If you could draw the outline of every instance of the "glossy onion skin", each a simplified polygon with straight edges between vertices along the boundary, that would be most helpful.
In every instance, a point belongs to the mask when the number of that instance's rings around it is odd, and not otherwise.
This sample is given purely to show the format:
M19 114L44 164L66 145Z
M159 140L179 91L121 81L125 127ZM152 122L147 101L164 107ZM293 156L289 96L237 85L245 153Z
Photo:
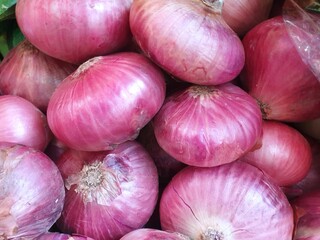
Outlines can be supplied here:
M151 216L155 208L158 198L158 178L156 166L150 156L141 145L134 141L130 141L125 143L118 145L116 149L105 152L83 152L72 150L67 150L56 163L59 168L65 181L65 186L67 190L64 208L62 212L61 218L57 221L57 225L62 232L69 233L75 233L101 240L117 240L130 231L140 228L145 224Z
M21 97L12 95L2 95L0 98L0 117L1 121L0 128L0 142L8 142L20 144L34 148L43 151L46 147L52 138L52 134L49 128L46 116L37 108L33 104L27 100Z
M218 86L191 86L168 97L154 119L154 130L155 136L161 148L176 159L188 165L207 167L215 166L231 162L237 159L253 148L261 136L262 122L261 112L257 104L253 98L240 88L230 83L226 83Z
M46 155L39 151L25 146L2 142L0 145L0 221L0 235L6 239L31 239L48 231L60 216L63 206L65 194L63 181L60 172L54 163Z
M211 239L268 240L272 239L291 240L293 232L293 211L289 202L279 187L272 182L270 178L265 175L255 167L240 161L238 161L221 166L209 168L202 168L189 166L177 174L169 184L163 193L160 202L160 217L162 229L165 230L176 231L188 236L192 239Z
M162 71L148 59L142 55L137 53L122 52L102 57L96 57L83 64L72 74L63 81L56 90L50 99L47 112L48 122L51 129L56 137L67 146L77 150L86 151L99 151L111 149L116 145L136 138L139 132L154 116L160 108L164 100L166 87L164 77Z
M296 223L296 227L294 235L293 240L315 240L319 239L320 212L320 193L319 189L302 195L292 201L291 203L295 211L296 219L297 217Z
M43 234L33 240L95 240L93 239L85 236L77 235L71 235L63 233L52 232L48 232L48 233Z
M155 62L172 75L185 81L202 85L214 85L230 81L238 75L243 67L244 63L244 52L243 47L239 38L224 21L221 16L212 9L198 0L156 0L152 1L146 0L135 0L132 4L130 12L130 25L131 31L140 48Z
M284 123L277 121L264 120L262 126L263 134L261 140L261 147L248 153L241 159L259 168L266 173L270 175L273 180L280 186L289 186L297 183L303 179L307 174L311 166L312 158L312 152L310 144L307 140L299 131Z
M163 231L158 229L145 228L141 228L130 232L123 236L120 240L189 240L191 239L179 233Z
M61 82L65 78L75 70L76 66L53 58L41 52L33 46L25 39L8 53L1 63L0 66L0 92L4 95L16 95L24 98L31 102L38 108L45 113L46 111L49 100L54 90Z
M224 0L222 8L222 14L223 18L226 22L238 35L242 37L250 30L255 26L268 18L272 8L274 0L263 0L265 1L257 0L240 0L236 1L232 0ZM280 1L276 0L274 1Z
M75 2L72 0L23 0L17 1L16 8L16 18L21 31L28 40L39 49L48 55L64 61L76 64L80 64L93 57L103 55L117 51L129 42L131 35L129 25L129 11L132 0L112 0L108 1L100 0L84 0Z
M260 102L261 107L264 119L292 122L296 122L310 120L320 116L320 93L320 83L316 78L308 67L302 60L286 29L282 16L278 16L262 22L254 28L249 31L243 39L243 43L246 55L246 60L244 68L240 76L243 86L246 91Z

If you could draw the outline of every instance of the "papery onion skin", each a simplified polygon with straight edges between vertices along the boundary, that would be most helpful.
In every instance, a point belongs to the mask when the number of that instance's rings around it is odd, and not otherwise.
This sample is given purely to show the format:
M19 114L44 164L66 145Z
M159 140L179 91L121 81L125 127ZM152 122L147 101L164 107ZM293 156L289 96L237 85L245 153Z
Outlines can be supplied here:
M61 83L52 96L49 102L47 113L48 121L50 128L56 137L67 146L74 149L84 151L99 151L111 149L116 145L134 139L138 136L140 129L144 127L154 116L158 111L163 103L166 89L164 77L162 71L148 59L139 53L122 52L102 57L96 57L83 64L72 74Z
M230 81L238 75L243 67L244 63L244 54L243 47L239 38L224 21L220 15L200 1L193 0L189 1L181 0L156 0L152 1L144 0L135 0L132 4L129 21L132 33L143 52L167 72L180 79L189 82L202 85L215 85Z
M261 22L268 19L274 0L266 0L262 1L258 0L241 0L237 1L231 0L224 0L222 11L222 15L227 24L241 37L245 35L248 31ZM276 0L274 1L280 1Z
M202 168L189 166L177 174L169 184L163 193L160 202L160 218L162 230L176 231L188 236L192 239L227 239L266 240L274 239L291 240L293 232L293 212L291 206L286 197L278 186L272 182L270 178L255 167L246 163L239 161L216 167L208 168Z
M85 236L77 235L71 235L63 233L53 232L50 232L43 234L33 240L95 240L93 239Z
M30 44L27 40L23 40L22 42L12 49L10 51L3 60L0 65L0 92L4 95L16 95L24 98L31 102L38 108L45 113L46 111L49 100L53 92L60 82L75 70L76 66L53 58L43 53Z
M262 127L263 134L262 135L260 148L254 150L244 155L241 160L251 164L257 167L270 176L274 181L274 182L280 186L289 186L297 183L303 179L307 174L311 166L312 156L311 146L305 137L297 130L285 123L274 121L264 120Z
M0 142L8 142L20 144L34 148L43 151L46 147L52 138L52 134L50 130L48 125L46 115L37 108L30 102L22 97L11 95L2 95L0 98L0 117L1 121L0 130Z
M119 0L115 1L93 0L78 1L76 5L72 0L68 1L62 0L22 0L17 2L16 7L16 17L18 25L25 37L35 46L43 52L52 57L68 62L76 64L80 64L93 57L108 54L119 50L129 43L131 36L129 25L129 11L132 0Z
M130 232L123 236L120 240L191 240L190 238L179 233L173 232L169 232L157 229L145 228L141 228Z
M130 231L140 228L148 221L154 210L158 197L158 179L156 167L150 156L142 146L136 142L131 141L118 145L114 150L105 152L82 152L71 149L65 152L57 162L59 168L65 181L65 185L67 190L64 208L61 217L57 222L57 226L62 232L69 233L76 233L101 240L117 240Z
M260 109L253 98L240 88L230 83L226 83L218 86L192 86L169 96L153 120L155 136L161 148L177 160L189 165L205 167L215 166L234 161L253 148L261 136L262 120Z
M0 146L0 235L6 239L32 239L48 231L59 217L63 207L65 193L63 181L60 173L54 162L42 152L26 146L1 142Z
M300 57L288 33L284 22L282 16L278 16L264 21L249 31L243 39L243 43L246 55L246 63L240 76L243 88L251 95L256 98L260 105L265 119L291 122L297 122L309 120L319 117L320 113L317 109L320 109L320 83Z
M319 229L320 221L320 189L314 191L300 196L292 201L291 203L295 212L296 218L296 225L293 240L315 240L319 239L320 235L320 227Z

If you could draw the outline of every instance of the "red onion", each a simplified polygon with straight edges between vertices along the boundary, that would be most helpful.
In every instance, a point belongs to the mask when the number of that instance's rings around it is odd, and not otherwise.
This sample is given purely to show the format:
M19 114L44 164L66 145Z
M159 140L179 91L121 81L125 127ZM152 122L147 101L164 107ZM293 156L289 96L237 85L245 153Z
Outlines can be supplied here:
M319 212L320 206L320 190L318 189L317 191L311 192L307 194L302 195L298 198L291 202L297 218L296 223L295 232L293 240L315 240L319 239L320 235L320 210Z
M24 35L32 44L45 53L58 59L72 63L80 64L93 57L103 55L117 51L123 47L130 41L131 35L129 25L129 11L132 0L105 1L103 0L85 0L81 1L76 4L71 0L67 1L63 0L18 0L16 6L16 17L19 27Z
M141 228L130 232L121 238L120 240L190 240L190 238L179 233L173 232L169 232L156 229L145 228Z
M152 159L143 147L135 141L119 144L114 150L105 152L83 152L70 149L65 152L60 158L57 163L65 182L66 192L66 196L64 208L61 217L57 222L57 226L65 233L75 233L101 240L117 240L130 231L140 228L148 221L154 210L158 196L158 180L156 167Z
M50 98L53 92L60 82L77 68L73 65L69 64L45 55L33 46L26 40L24 40L9 52L1 63L0 66L0 91L2 94L17 95L28 100L45 113Z
M262 123L261 113L258 106L253 98L240 88L230 83L226 83L218 86L191 86L168 97L160 110L154 118L154 130L155 136L161 148L177 160L189 165L206 167L215 166L234 161L253 148L260 137L261 133Z
M305 194L316 190L319 189L320 183L320 142L310 138L307 138L308 141L311 147L312 153L312 161L311 166L307 174L302 180L295 184L287 187L283 188L288 198L292 199L303 194Z
M320 83L302 60L295 47L288 33L282 17L278 16L264 21L249 31L243 39L243 43L246 54L246 62L241 77L244 88L251 95L256 98L260 105L265 119L295 122L310 120L320 116L320 93Z
M129 21L132 33L143 52L169 73L178 78L185 81L203 85L212 84L218 84L230 81L238 75L243 67L244 63L244 54L243 47L239 38L236 34L224 21L219 12L221 8L209 5L220 1L192 0L188 1L182 0L173 0L169 1L163 0L135 0L132 4Z
M0 117L1 121L0 130L0 142L8 142L20 144L24 145L43 151L51 140L52 135L48 125L46 116L37 108L33 104L27 100L18 96L8 95L0 96Z
M136 138L140 130L151 120L161 107L165 97L165 84L164 77L161 70L145 57L137 53L122 52L102 57L96 57L83 64L60 84L52 96L50 100L47 112L49 126L57 138L66 145L71 148L83 151L98 151L111 149L116 145Z
M245 155L241 159L259 168L265 173L270 175L273 180L280 186L290 186L302 180L307 174L310 168L312 160L312 153L310 145L306 138L302 134L292 127L284 123L276 121L268 121L264 120L262 127L263 133L260 148L250 152Z
M25 146L2 142L0 145L0 232L0 238L5 239L32 239L48 231L59 217L62 211L65 194L63 182L60 172L54 163L43 153L37 150Z
M240 0L236 1L232 0L224 0L222 11L222 15L227 24L240 36L244 36L248 31L261 22L268 18L274 1L273 0ZM275 1L280 1L276 0Z
M43 234L33 240L95 240L93 239L85 236L77 235L71 234L73 235L71 235L63 233L53 232L50 232Z
M203 168L189 166L178 173L169 184L163 193L160 202L160 219L163 230L176 231L188 236L192 239L202 239L206 240L219 239L227 239L266 240L274 239L291 240L293 232L293 211L286 197L282 191L270 178L257 168L244 162L238 161L217 167Z

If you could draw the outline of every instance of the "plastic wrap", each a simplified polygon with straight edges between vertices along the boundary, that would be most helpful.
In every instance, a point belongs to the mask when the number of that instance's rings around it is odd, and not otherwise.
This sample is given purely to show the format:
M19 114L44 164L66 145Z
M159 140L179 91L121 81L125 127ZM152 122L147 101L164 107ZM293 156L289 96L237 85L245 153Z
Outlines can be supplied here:
M283 18L286 24L289 34L293 40L302 59L310 68L320 82L320 0L286 0L283 6Z

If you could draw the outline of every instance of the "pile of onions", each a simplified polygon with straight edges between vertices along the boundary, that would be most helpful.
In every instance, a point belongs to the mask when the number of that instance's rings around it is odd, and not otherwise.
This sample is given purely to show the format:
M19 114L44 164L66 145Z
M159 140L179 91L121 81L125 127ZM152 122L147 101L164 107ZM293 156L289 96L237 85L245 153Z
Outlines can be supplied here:
M237 159L253 148L261 136L262 122L261 112L256 102L253 98L240 88L230 83L227 83L216 86L206 86L194 85L175 93L168 97L157 114L154 119L154 130L155 136L161 148L174 158L188 165L207 167L215 166L231 162Z
M296 225L293 240L319 239L320 235L320 189L314 191L307 194L302 195L296 199L291 202L292 205L295 212L296 218Z
M257 167L267 174L269 174L278 186L289 186L295 184L303 179L307 174L310 168L312 160L312 153L310 145L306 138L302 134L292 127L284 123L277 121L272 121L264 120L263 122L262 129L263 133L261 141L261 146L253 151L249 152L241 159Z
M46 155L39 151L25 146L9 143L2 143L0 145L0 236L6 239L32 239L48 231L60 216L63 206L65 194L63 181L60 172L54 163Z
M193 0L189 1L181 0L173 0L169 1L163 0L136 0L132 3L129 20L131 31L139 46L144 53L169 73L176 77L188 82L203 85L208 85L224 83L232 80L237 76L243 67L244 63L244 53L240 38L237 35L225 22L220 14L221 6L215 6L215 3L220 1Z
M0 92L3 94L17 95L28 100L43 112L46 112L47 106L50 98L54 90L63 79L73 72L76 68L74 65L55 59L41 52L26 40L24 40L9 52L0 64Z
M155 208L158 197L158 178L156 166L147 151L139 144L133 140L119 145L114 150L99 152L84 152L70 149L63 153L56 163L62 174L65 183L66 193L65 204L60 218L57 222L58 228L65 233L75 233L84 235L96 239L113 240L117 240L130 231L140 228L147 223Z
M107 1L103 0L88 1L84 0L75 4L73 0L19 0L16 5L16 18L19 28L27 39L35 46L43 52L52 57L68 62L76 64L80 64L93 57L103 55L120 50L130 41L131 35L129 25L129 11L132 0Z
M8 142L20 144L34 148L43 151L51 140L52 136L51 132L48 126L47 119L45 115L29 101L21 97L12 95L2 95L0 98L0 117L1 121L0 128L0 142Z
M262 22L248 32L243 39L243 44L246 55L245 65L240 77L245 90L259 102L264 119L295 122L305 121L320 117L320 83L310 69L302 60L288 32L282 16L277 16Z
M222 15L227 24L240 36L243 36L256 25L265 20L268 19L270 13L273 6L273 2L276 2L280 0L262 0L264 1L258 0L236 0L238 1L230 0L223 0Z
M190 166L185 168L176 175L163 192L160 202L160 218L162 229L169 231L179 232L193 239L203 239L207 240L220 239L270 240L271 239L292 240L294 224L293 211L290 204L281 189L270 178L257 168L244 162L238 161L217 167L205 168L194 167Z
M140 54L131 52L120 52L122 53L111 54L106 56L96 57L80 65L78 69L64 80L57 88L50 99L47 112L48 121L50 128L56 137L67 146L74 149L84 151L101 151L111 149L116 145L134 139L138 136L140 129L144 127L154 116L158 111L163 103L166 89L163 72L147 58Z
M136 230L135 230L123 236L120 240L191 240L190 238L179 233L173 232L164 231L156 229L145 228L141 228Z

